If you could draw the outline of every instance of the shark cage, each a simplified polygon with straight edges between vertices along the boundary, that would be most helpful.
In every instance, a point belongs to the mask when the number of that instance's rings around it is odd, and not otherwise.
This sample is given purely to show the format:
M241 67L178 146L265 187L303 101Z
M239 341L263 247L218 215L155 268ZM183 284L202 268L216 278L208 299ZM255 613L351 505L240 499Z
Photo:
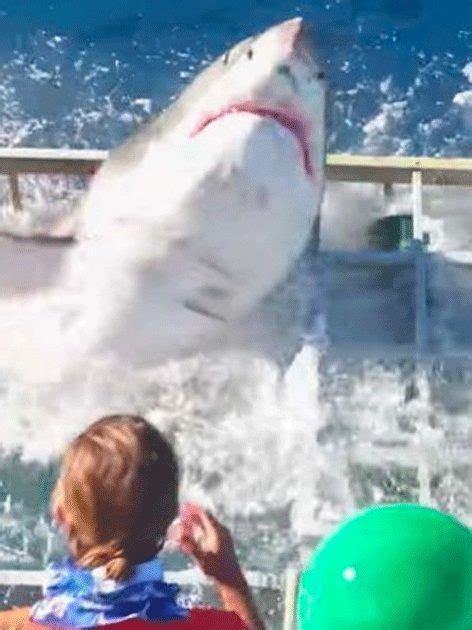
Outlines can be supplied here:
M376 157L335 154L327 157L327 191L322 211L318 252L314 256L313 263L323 341L316 349L309 345L301 350L286 373L283 398L272 402L291 418L290 430L279 427L280 443L289 450L290 439L298 444L292 451L290 529L296 541L296 552L273 570L248 570L248 577L265 609L273 627L293 628L293 607L300 563L319 538L351 511L371 504L399 501L417 501L455 514L472 525L472 257L472 160L404 157ZM25 598L25 592L37 594L42 574L32 560L34 542L43 561L54 553L54 537L44 517L32 527L16 526L16 539L11 530L15 519L11 494L0 487L0 559L3 565L0 578L6 605ZM25 211L21 178L37 174L53 178L66 174L79 178L92 174L106 157L106 151L85 151L13 149L0 151L0 174L8 178L10 215L17 221ZM169 578L186 586L202 582L192 570L178 569ZM255 461L255 475L264 475Z

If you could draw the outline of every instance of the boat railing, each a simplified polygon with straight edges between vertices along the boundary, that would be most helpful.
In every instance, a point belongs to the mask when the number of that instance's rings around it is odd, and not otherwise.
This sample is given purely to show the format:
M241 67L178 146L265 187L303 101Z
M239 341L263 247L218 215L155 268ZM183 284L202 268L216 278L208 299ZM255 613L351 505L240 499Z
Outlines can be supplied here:
M421 210L421 193L423 185L453 186L472 186L472 159L387 156L376 156L341 154L329 154L327 158L326 173L328 181L376 183L383 184L386 197L391 195L393 184L408 184L412 185L413 207L417 215ZM13 208L19 212L22 208L21 192L19 178L26 174L54 174L93 175L108 157L108 152L103 150L95 150L16 148L0 148L0 173L8 177Z

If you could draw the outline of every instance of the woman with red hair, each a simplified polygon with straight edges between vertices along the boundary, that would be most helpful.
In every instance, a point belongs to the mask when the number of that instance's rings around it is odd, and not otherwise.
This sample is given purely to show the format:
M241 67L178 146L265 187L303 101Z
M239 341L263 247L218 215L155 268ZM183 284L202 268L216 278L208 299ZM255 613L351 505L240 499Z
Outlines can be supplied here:
M235 554L230 534L215 518L196 505L182 505L179 520L175 521L178 514L178 466L173 450L157 429L138 416L108 416L96 422L74 440L67 449L52 500L53 516L67 537L71 557L49 569L43 598L32 607L0 613L0 630L35 630L51 628L94 628L105 626L110 630L185 630L244 630L258 630L263 627ZM169 528L173 539L185 553L190 554L206 575L212 579L222 602L223 610L207 609L185 609L177 602L178 587L164 581L162 567L156 556L164 544Z

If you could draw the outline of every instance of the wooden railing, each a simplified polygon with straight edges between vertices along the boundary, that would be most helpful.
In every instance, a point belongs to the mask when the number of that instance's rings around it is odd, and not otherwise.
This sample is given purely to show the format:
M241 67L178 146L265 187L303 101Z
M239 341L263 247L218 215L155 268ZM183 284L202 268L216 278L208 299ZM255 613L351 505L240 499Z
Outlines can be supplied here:
M421 199L421 185L472 186L472 159L383 156L373 156L338 154L330 154L327 158L326 172L328 181L383 183L387 196L393 184L411 184L417 192L416 198ZM22 174L62 174L93 175L108 156L108 151L91 150L13 148L0 149L0 173L9 177L13 209L20 211L22 206L19 178Z

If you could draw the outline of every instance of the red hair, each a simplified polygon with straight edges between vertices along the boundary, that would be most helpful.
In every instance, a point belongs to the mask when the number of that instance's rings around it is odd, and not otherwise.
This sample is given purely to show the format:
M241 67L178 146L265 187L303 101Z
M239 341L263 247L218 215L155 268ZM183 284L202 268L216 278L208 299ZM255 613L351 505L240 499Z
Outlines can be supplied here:
M60 475L53 497L54 511L66 529L72 554L79 565L91 568L104 565L107 577L120 580L126 578L132 570L133 565L152 558L162 546L168 527L176 515L178 507L178 466L173 450L157 429L139 416L115 415L102 418L94 423L69 445L64 458Z

